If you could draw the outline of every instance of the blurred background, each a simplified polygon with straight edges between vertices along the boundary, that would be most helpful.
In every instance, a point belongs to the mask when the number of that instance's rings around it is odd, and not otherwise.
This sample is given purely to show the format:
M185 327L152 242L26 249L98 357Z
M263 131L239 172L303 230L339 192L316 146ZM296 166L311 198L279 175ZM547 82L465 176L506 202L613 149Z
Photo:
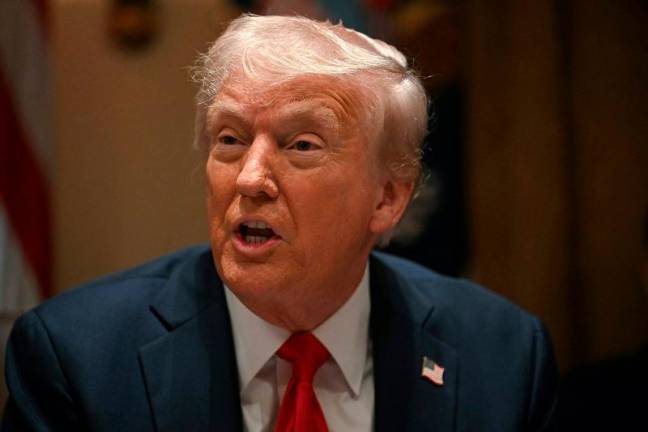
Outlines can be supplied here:
M192 149L194 87L188 68L231 19L246 10L258 13L295 13L334 20L395 44L413 59L435 101L425 157L429 170L427 180L390 250L417 260L443 273L472 278L543 318L551 333L562 372L639 348L648 338L648 289L642 288L642 270L648 279L648 254L642 244L648 200L648 33L648 3L640 0L491 1L461 0L0 0L0 316L5 337L16 314L39 301L94 277L131 266L184 246L207 240L201 156Z

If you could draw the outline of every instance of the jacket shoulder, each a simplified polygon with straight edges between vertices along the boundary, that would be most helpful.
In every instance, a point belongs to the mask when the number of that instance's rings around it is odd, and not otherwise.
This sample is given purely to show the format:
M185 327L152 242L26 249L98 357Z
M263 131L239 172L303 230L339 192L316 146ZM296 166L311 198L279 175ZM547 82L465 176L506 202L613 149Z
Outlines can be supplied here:
M472 281L444 276L408 260L382 253L374 254L376 262L393 281L388 288L390 301L417 323L459 350L472 351L476 348L499 346L503 354L519 355L521 350L529 350L538 338L550 343L544 324L537 317L498 294Z
M111 423L115 430L148 430L152 428L149 417L138 415L148 409L145 386L132 385L141 380L139 353L141 348L167 334L167 328L151 310L152 303L184 268L209 253L209 247L194 247L170 254L140 266L86 283L57 296L29 311L16 320L7 347L6 377L11 396L3 426L17 430L81 430L94 429L90 424L101 424L108 419L112 422L128 421L137 426L117 427L117 423Z
M78 307L86 310L109 309L117 303L122 304L126 302L143 303L147 304L152 300L163 285L180 266L199 255L210 252L208 246L202 245L187 248L168 254L132 268L111 274L89 281L60 294L42 303L34 309L38 315L47 315L63 309L67 314Z
M426 335L455 354L460 364L457 378L460 383L459 402L462 407L490 406L491 411L473 424L469 418L461 418L467 431L492 423L492 430L549 430L555 405L557 371L550 337L539 319L501 296L471 281L443 276L410 261L377 252L374 263L381 267L381 276L391 281L386 288L391 302L406 305L405 313L425 330ZM502 427L502 419L510 423L506 429Z
M499 314L529 318L533 318L530 314L500 295L487 288L467 279L445 276L435 272L415 262L386 253L374 252L374 256L380 265L396 276L405 291L405 295L415 296L418 302L423 302L425 306L440 310L448 308L455 314L459 311L469 311L472 316L476 310L486 313L495 311Z
M133 334L134 328L141 329L147 335L161 330L161 324L151 312L150 307L176 272L186 263L196 259L201 255L209 253L209 246L197 246L178 251L133 268L93 280L60 294L40 304L31 311L40 319L52 336L60 335L64 338L71 337L81 340L91 339L94 333L102 334L108 331L118 334Z

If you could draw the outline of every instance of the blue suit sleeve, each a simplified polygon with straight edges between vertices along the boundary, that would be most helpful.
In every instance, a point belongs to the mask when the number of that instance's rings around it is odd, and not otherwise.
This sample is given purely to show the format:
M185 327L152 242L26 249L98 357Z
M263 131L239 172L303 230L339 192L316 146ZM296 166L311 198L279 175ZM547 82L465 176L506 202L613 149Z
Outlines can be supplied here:
M554 420L557 402L558 382L558 372L551 342L547 332L544 326L540 321L536 319L534 330L534 339L533 358L534 364L532 382L532 388L529 405L528 431L548 432L555 430L555 422Z
M9 395L2 422L2 432L25 431L50 431L81 430L85 429L80 421L77 408L70 393L70 387L62 369L53 344L44 324L35 311L31 311L18 319L14 325L7 345L5 374Z

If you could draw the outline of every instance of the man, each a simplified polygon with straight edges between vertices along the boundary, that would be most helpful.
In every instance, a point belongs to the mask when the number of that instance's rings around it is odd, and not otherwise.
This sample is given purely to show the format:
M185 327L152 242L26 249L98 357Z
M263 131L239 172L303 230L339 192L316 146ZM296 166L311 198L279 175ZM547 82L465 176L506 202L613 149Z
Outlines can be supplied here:
M311 431L434 431L477 430L491 431L544 430L550 426L555 392L555 370L549 340L539 321L500 298L468 282L443 278L407 261L370 251L393 230L410 200L420 173L419 154L426 123L426 98L420 83L396 48L345 28L302 18L244 16L234 21L206 54L195 74L199 82L196 144L204 151L211 246L182 251L129 271L96 281L39 306L17 321L8 346L7 379L11 394L3 424L4 430Z

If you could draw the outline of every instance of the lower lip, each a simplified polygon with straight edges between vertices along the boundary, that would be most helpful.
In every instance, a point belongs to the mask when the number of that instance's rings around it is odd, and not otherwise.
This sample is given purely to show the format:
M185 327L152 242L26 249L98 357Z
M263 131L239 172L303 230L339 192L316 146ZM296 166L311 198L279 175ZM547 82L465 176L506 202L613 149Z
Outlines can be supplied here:
M264 242L260 243L252 243L246 242L243 238L240 233L235 233L233 243L236 249L241 253L251 256L259 256L265 254L278 245L281 239L280 237L274 237Z

